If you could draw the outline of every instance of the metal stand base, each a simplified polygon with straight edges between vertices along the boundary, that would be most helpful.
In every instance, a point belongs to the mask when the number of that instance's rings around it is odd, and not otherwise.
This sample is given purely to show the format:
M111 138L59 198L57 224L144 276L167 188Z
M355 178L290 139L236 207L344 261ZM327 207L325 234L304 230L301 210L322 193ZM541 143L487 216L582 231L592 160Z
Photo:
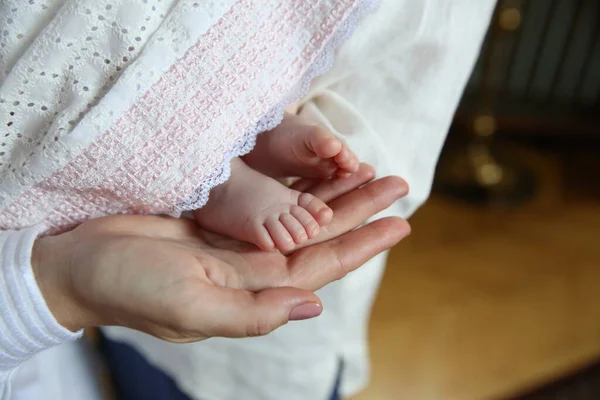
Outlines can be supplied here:
M528 167L521 163L508 147L496 144L492 150L486 146L474 144L460 147L449 146L443 152L439 163L434 187L436 191L455 199L471 204L500 207L514 207L528 201L536 193L536 176Z

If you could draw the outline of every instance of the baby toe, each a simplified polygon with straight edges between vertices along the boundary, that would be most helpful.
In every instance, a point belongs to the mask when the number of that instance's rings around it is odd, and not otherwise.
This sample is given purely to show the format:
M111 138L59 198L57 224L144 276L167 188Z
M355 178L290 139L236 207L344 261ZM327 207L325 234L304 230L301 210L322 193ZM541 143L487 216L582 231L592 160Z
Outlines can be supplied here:
M316 155L325 159L334 157L342 151L343 147L343 142L325 129L321 127L314 127L309 140L310 140L309 146Z
M281 223L291 236L296 244L300 244L305 242L308 238L307 232L301 223L295 217L290 214L285 213L285 214L280 215L279 220Z
M302 225L309 239L311 239L319 234L320 228L318 222L313 217L307 210L299 206L293 206L290 211L291 215Z
M343 147L339 154L334 157L335 162L337 163L342 172L353 173L357 172L359 168L360 164L358 157L344 144Z
M262 224L257 224L253 226L252 231L253 242L263 251L272 251L275 249L275 245L266 227Z
M331 220L333 216L333 212L324 202L312 195L307 193L301 193L298 199L298 205L306 209L321 226L328 224Z
M269 233L271 238L275 245L275 247L281 251L288 251L292 249L295 245L294 241L292 237L288 231L284 226L278 219L274 217L270 217L265 223L265 227Z

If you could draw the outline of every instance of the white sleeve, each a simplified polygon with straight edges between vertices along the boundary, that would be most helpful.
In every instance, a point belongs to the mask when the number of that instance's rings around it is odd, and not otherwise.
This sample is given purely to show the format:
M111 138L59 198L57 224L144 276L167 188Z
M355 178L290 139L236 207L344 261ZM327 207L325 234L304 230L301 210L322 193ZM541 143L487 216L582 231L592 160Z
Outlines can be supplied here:
M364 161L374 165L379 176L400 175L410 184L410 193L385 214L408 217L428 198L436 163L454 113L476 60L495 4L495 0L382 0L380 9L361 24L350 40L342 46L330 71L315 81L309 94L302 103L300 114L326 126L343 137L353 151Z
M76 339L81 336L81 332L74 333L64 328L57 322L48 308L39 289L31 267L31 253L34 242L44 227L37 226L19 231L6 231L0 232L0 399L10 399L10 380L19 365L32 356L46 349L68 340Z

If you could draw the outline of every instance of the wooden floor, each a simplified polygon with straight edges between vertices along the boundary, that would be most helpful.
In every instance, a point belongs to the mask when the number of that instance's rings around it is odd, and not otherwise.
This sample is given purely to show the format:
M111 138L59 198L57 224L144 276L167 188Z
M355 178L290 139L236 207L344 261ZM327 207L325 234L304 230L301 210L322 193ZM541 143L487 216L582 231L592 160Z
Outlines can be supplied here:
M600 358L600 199L596 194L600 167L594 171L572 167L578 163L577 157L568 162L548 156L542 159L541 188L536 198L528 204L511 211L494 211L467 206L435 196L411 220L413 234L393 251L375 308L371 324L372 380L369 388L352 400L461 400L504 399L535 387Z

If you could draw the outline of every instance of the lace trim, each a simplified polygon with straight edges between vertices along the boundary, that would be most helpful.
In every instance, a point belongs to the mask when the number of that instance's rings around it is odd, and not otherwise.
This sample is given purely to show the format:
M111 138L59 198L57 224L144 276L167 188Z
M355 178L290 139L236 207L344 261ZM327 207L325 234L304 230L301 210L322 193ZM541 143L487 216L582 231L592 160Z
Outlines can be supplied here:
M213 173L194 193L185 200L175 206L168 214L177 218L184 212L202 208L208 201L210 192L213 188L227 181L231 174L230 164L233 158L242 156L249 153L255 147L257 134L273 129L283 121L285 107L289 104L299 100L307 94L312 80L328 71L333 64L335 52L352 34L361 20L368 15L372 13L378 8L380 0L361 0L351 12L347 14L346 20L342 22L310 66L303 75L299 82L288 94L283 97L279 103L257 121L234 145L232 150L225 155L223 163Z

